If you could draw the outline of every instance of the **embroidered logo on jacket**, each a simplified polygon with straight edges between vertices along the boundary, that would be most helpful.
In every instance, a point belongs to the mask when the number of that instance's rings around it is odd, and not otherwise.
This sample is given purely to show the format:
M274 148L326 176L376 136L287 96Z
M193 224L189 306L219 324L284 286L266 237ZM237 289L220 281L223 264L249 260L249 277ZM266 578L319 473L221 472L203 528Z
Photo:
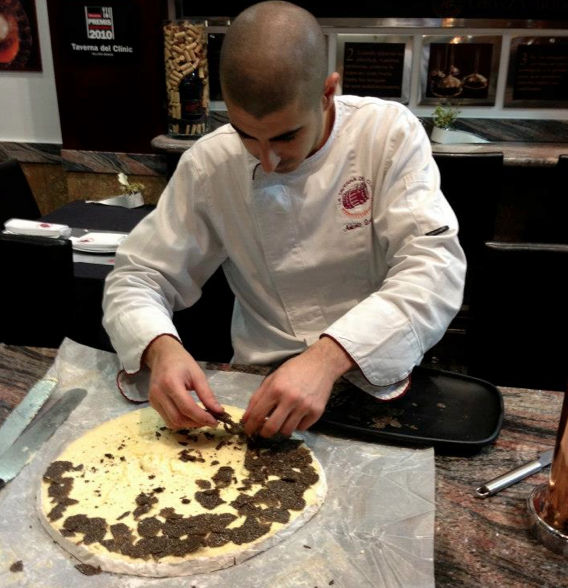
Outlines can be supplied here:
M363 176L357 176L345 182L341 188L337 201L341 211L351 222L347 223L344 228L345 231L356 229L369 224L370 220L372 204L372 193L370 180L366 180Z

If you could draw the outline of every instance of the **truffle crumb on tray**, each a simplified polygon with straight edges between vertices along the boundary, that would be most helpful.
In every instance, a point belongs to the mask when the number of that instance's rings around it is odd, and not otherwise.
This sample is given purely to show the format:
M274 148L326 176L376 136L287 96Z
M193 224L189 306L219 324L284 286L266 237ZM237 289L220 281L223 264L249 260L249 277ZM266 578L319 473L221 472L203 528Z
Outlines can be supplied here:
M371 427L375 429L379 429L380 430L385 428L388 426L395 428L400 428L403 426L398 419L391 416L386 416L384 417L375 417L372 419L372 423Z

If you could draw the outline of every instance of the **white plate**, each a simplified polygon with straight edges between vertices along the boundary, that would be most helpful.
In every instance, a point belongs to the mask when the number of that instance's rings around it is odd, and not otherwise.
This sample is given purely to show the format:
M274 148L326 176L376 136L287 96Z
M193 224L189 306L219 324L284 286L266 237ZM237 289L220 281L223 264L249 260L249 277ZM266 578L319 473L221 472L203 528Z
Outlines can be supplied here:
M79 237L71 237L73 249L77 251L89 253L100 253L104 254L115 253L118 247L125 239L127 235L126 233L98 233L92 232Z
M73 244L73 250L80 252L88 253L93 254L112 254L116 253L117 248L100 249L100 248L95 249L87 247L81 247Z

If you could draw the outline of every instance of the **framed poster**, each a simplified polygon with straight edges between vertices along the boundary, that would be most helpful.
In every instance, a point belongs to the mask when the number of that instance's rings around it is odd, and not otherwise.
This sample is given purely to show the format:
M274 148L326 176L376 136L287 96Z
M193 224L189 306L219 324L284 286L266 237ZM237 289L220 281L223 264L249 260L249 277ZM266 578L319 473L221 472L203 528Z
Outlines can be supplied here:
M501 44L501 37L469 35L465 36L424 36L423 41L421 71L420 104L437 104L443 101L458 105L494 105L495 99Z
M406 36L355 34L339 34L337 40L337 68L341 77L341 94L350 94L388 99L408 104L410 79L412 37Z
M64 18L63 23L65 50L70 58L85 62L130 63L140 58L139 9L133 0L103 0L99 3L83 0L68 0L65 4Z
M38 31L35 0L0 0L0 71L23 71L42 72L42 67Z
M533 37L514 37L511 41L511 48L504 107L568 108L568 36L535 36Z

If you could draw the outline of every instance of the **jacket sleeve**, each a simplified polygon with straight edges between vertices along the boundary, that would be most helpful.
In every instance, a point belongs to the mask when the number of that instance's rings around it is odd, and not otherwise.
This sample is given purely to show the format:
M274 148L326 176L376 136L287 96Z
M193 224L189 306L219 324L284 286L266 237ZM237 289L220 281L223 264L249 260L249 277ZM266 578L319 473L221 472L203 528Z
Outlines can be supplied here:
M462 303L466 266L465 257L458 239L458 221L440 190L439 172L432 157L430 143L420 122L409 112L394 124L385 145L389 152L382 169L377 170L373 198L373 245L385 251L389 271L381 287L332 324L324 333L337 341L353 358L370 384L377 386L386 386L403 380L421 360L425 352L441 338Z
M208 214L208 199L190 150L182 157L175 173L159 200L157 208L138 224L117 251L115 267L106 280L103 304L104 315L103 324L127 373L134 373L140 369L142 355L148 345L160 334L170 334L180 339L171 318L174 311L189 307L200 298L202 286L227 256Z

